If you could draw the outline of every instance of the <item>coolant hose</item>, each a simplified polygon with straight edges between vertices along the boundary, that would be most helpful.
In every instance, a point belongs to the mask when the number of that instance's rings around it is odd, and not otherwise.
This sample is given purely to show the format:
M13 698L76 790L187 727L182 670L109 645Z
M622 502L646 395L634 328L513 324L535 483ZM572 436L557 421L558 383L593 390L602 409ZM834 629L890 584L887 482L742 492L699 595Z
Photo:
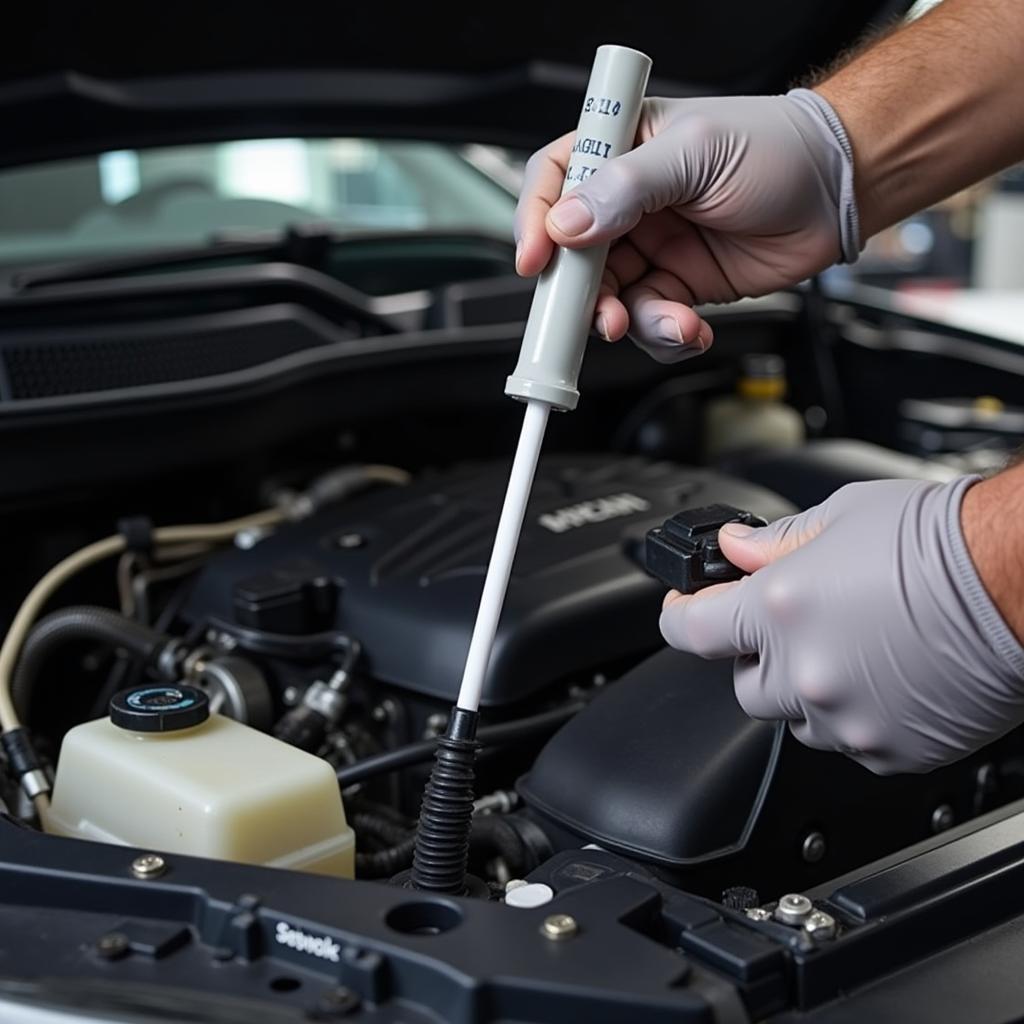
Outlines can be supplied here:
M58 648L71 641L88 640L125 652L144 661L152 661L174 640L110 609L94 606L73 606L53 612L41 619L27 635L12 677L12 701L22 721L26 720L33 692L45 662Z

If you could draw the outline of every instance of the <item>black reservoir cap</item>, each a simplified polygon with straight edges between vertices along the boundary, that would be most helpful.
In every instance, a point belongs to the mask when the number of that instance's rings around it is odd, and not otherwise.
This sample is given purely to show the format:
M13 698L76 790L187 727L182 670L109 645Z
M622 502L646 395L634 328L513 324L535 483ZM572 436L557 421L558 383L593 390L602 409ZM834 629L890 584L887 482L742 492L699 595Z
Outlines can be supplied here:
M133 688L119 692L112 697L109 707L111 722L118 727L137 732L169 732L201 724L209 717L209 702L206 693L192 686L148 685Z

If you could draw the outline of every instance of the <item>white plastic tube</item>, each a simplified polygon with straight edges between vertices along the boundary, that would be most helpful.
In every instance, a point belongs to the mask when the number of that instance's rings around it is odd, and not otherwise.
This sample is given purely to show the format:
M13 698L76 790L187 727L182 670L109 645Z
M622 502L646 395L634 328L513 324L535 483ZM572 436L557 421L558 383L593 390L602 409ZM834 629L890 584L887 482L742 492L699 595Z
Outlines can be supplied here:
M550 409L572 410L580 397L576 386L608 249L606 245L581 250L559 249L538 281L516 369L507 382L506 393L527 403L521 435L517 447L463 675L457 705L460 710L477 713ZM634 142L651 63L646 55L626 47L606 45L597 49L563 189L564 194L606 162L630 149Z
M458 708L477 712L501 613L550 410L548 403L530 400L526 406L521 434L516 451L475 624L459 693Z

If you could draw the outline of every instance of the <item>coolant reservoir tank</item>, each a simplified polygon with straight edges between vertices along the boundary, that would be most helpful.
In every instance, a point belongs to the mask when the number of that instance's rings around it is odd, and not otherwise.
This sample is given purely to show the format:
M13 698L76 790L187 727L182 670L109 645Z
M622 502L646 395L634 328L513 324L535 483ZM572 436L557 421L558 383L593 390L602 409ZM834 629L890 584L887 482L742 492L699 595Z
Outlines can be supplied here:
M121 692L111 700L110 717L82 724L69 731L62 743L47 830L54 834L163 851L347 877L354 875L354 836L346 821L336 775L328 762L223 716L210 713L205 693L189 686L149 685Z

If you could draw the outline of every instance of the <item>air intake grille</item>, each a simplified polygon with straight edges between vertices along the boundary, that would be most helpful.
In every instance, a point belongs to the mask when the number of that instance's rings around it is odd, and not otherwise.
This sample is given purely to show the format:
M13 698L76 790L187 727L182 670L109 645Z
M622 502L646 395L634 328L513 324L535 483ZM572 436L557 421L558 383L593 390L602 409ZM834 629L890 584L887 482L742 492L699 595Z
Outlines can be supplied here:
M180 324L168 330L165 324L156 332L152 325L143 325L130 337L121 326L117 330L118 337L84 337L76 329L74 339L52 337L3 345L2 356L9 399L20 400L133 388L139 386L193 380L252 367L298 351L322 345L327 340L311 329L309 325L291 318L229 325L212 330L207 317L202 331L183 330Z

